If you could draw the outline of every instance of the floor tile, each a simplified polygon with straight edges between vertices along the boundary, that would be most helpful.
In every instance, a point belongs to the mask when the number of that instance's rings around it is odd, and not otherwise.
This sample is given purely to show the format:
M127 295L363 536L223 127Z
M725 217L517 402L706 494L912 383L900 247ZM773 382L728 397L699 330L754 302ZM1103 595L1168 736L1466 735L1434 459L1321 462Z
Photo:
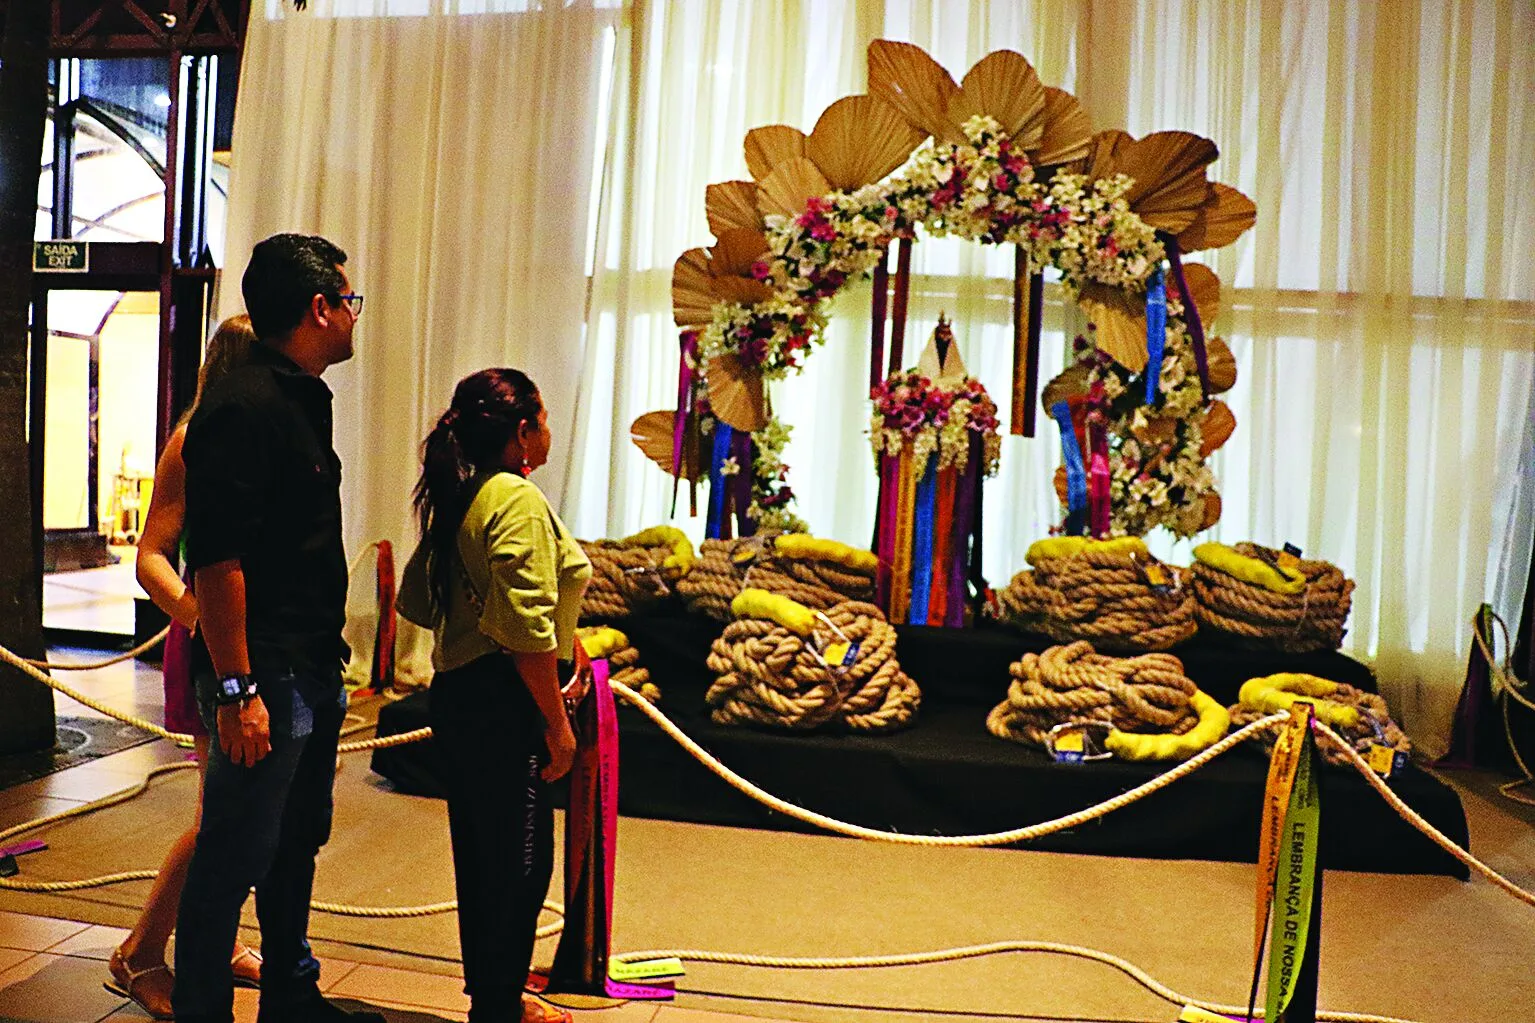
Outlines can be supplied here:
M463 981L459 978L423 974L387 967L360 965L328 990L330 997L347 997L448 1010L467 1011L469 998L462 993Z
M572 1011L573 1018L578 1023L651 1023L660 1008L655 1002L633 1001L610 1008Z
M57 955L67 955L106 962L113 952L130 933L127 929L96 925L88 928L47 949L49 953Z
M0 910L0 947L40 952L86 930L89 925L81 923Z
M358 967L357 963L338 959L326 958L322 962L322 969L320 985L321 992L328 992L349 975Z
M126 1004L123 999L103 989L101 964L94 961L45 953L36 955L0 974L0 1018L15 1023L95 1023Z
M757 1017L706 1010L684 1008L675 1006L662 1006L654 1017L654 1023L760 1023L762 1017Z
M25 950L0 947L0 975L37 953Z

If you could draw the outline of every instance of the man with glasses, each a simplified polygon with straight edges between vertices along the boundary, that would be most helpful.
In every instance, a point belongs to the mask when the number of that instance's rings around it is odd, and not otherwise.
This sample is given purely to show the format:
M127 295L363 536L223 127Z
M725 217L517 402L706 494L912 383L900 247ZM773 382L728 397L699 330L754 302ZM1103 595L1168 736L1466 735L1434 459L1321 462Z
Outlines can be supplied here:
M332 444L332 393L319 377L328 367L349 359L363 296L352 293L341 248L320 237L281 233L255 245L241 288L257 339L247 365L235 370L205 395L188 428L185 444L187 564L195 574L201 642L193 655L199 709L213 737L202 801L202 819L177 919L173 1008L181 1023L231 1023L233 997L230 955L246 895L255 886L263 956L259 1022L326 1023L384 1020L376 1013L349 1013L323 999L318 988L320 969L306 938L316 854L329 837L336 752L346 702L340 674L346 651L341 638L347 581L341 529L340 464Z

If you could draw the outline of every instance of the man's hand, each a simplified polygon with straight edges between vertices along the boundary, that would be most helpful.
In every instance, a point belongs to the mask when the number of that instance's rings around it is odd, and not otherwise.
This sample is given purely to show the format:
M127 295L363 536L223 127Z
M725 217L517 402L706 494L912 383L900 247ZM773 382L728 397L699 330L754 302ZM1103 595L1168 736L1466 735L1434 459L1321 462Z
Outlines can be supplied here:
M550 763L541 770L541 777L547 782L552 782L562 777L571 770L577 748L576 738L569 721L562 715L558 720L546 726L545 737L550 756Z
M251 768L271 751L269 715L260 695L237 704L224 705L217 708L217 727L219 746L234 764Z

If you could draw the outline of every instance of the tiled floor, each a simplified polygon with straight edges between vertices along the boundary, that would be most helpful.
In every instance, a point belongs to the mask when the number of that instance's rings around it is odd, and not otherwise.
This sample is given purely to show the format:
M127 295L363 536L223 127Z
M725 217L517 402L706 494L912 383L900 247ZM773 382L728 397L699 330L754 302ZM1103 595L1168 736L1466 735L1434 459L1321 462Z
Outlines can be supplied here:
M118 546L110 549L122 559L117 564L98 568L46 574L43 579L44 628L131 636L134 631L134 599L144 595L135 578L135 546Z
M0 911L0 1019L9 1023L96 1023L103 1020L141 1020L149 1018L138 1007L104 990L105 960L127 932L118 929ZM424 1023L466 1020L467 1001L459 979L394 968L330 960L325 961L322 985L329 997L351 1008L374 1007L394 1023ZM606 1009L577 1011L573 1014L580 1023L742 1023L755 1018L646 1003L630 1003ZM255 991L236 991L235 1016L237 1023L249 1023L256 1018L257 1000Z

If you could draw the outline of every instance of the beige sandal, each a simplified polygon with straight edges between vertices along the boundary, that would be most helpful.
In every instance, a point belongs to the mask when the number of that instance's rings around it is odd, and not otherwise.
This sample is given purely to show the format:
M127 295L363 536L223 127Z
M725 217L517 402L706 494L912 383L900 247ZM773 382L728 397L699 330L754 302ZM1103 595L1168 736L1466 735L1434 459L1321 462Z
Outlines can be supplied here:
M231 962L234 983L236 987L259 989L262 963L262 958L256 950L243 946L234 955Z
M521 1023L573 1023L573 1017L570 1012L533 997L525 996L522 1001Z
M129 999L156 1020L170 1020L174 1018L171 1002L171 994L174 983L170 968L163 963L141 970L132 970L118 952L114 951L108 962L108 967L112 980L104 983L105 989L114 994ZM165 981L145 980L162 975Z

